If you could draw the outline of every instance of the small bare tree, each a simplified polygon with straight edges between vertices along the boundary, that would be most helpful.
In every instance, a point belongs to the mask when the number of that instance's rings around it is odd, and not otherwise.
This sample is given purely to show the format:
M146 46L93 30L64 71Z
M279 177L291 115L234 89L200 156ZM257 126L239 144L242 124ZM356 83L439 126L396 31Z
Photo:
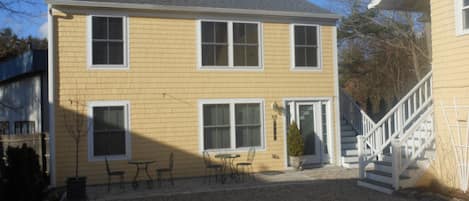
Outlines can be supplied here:
M86 99L80 99L78 91L76 95L73 99L69 99L69 105L72 111L63 110L63 119L65 128L68 133L74 142L75 148L75 177L78 178L79 154L79 149L81 138L87 131L85 123L85 117L83 116L86 104L82 101Z

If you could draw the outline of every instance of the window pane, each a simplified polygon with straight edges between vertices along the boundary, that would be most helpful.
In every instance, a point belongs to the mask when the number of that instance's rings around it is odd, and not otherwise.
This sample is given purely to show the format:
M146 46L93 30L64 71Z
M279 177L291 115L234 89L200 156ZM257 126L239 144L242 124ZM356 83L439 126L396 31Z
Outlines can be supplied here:
M247 43L254 44L258 44L258 31L257 24L246 24L246 29Z
M234 65L237 66L247 66L246 59L246 49L244 45L234 45L234 50L233 48L234 54Z
M202 42L215 42L214 29L214 23L212 22L202 22Z
M306 33L306 44L309 45L317 45L317 27L313 27L309 26L307 27L306 28L307 32Z
M233 37L234 43L244 43L246 42L245 25L246 24L238 23L233 23Z
M109 18L109 39L117 39L122 40L123 38L123 19L121 18Z
M306 52L306 48L300 47L296 47L295 50L295 65L298 66L306 66L306 60L305 56Z
M125 131L120 131L122 132L95 132L94 135L94 156L118 155L125 155Z
M224 128L205 128L204 131L204 148L207 149L219 149L230 148L230 130L229 126Z
M228 34L227 29L227 23L221 22L216 22L215 25L215 34L216 38L215 38L217 43L227 43Z
M306 52L307 58L306 56L307 62L307 64L306 65L310 67L316 67L318 66L317 57L317 48L312 47L308 47L307 49L306 47Z
M248 46L246 50L247 60L247 66L258 66L258 46Z
M229 104L212 104L208 105L204 105L203 107L204 119L204 125L207 126L229 126L230 119L229 118Z
M107 127L107 129L120 130L125 130L124 113L124 107L120 106L118 107L109 107L107 116L106 120L106 124L110 126Z
M464 0L464 6L469 6L469 0Z
M323 139L324 153L328 154L328 128L327 123L328 125L327 114L327 109L326 104L322 104L321 106L321 110L322 126Z
M104 130L109 127L106 124L105 115L106 107L94 107L93 110L93 127L95 131L102 131Z
M237 127L236 130L236 146L237 148L244 147L261 146L261 136L260 131L261 127L259 126L252 126L250 127Z
M92 23L93 39L107 39L108 34L107 31L107 18L105 17L92 17Z
M305 40L305 27L303 26L295 26L295 44L298 45L305 45L306 41Z
M107 56L108 55L107 48L107 42L93 42L93 48L92 46L93 53L92 58L93 56L93 64L107 64L108 59Z
M464 20L463 18L464 24L464 29L469 29L469 8L464 10L463 9Z
M202 65L207 66L211 66L215 65L215 46L213 45L203 45L202 48Z
M218 66L227 66L228 64L228 46L226 45L217 45L215 46L216 64Z
M124 57L123 42L109 42L109 64L123 64L124 62Z

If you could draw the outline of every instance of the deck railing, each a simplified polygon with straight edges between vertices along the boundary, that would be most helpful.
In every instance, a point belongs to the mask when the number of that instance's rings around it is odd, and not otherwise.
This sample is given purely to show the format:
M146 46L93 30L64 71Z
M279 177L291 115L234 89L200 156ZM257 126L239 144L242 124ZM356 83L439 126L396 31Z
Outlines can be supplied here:
M405 135L414 124L418 123L419 118L428 108L432 106L432 73L430 72L404 97L368 132L362 136L358 136L359 170L361 178L364 178L366 166L375 161L381 158L384 154L388 154L392 153L392 149L391 142L396 139Z
M346 92L341 89L340 92L340 107L342 118L346 120L353 128L359 135L363 135L370 131L375 125L375 123L361 108Z

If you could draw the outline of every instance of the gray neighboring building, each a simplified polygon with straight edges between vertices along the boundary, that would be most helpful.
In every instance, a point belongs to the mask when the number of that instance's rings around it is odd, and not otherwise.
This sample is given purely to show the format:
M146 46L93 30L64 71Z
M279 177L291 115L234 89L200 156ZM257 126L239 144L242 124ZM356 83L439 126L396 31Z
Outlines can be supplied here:
M44 132L48 132L48 110L47 63L47 50L29 50L21 55L2 62L0 62L0 134L26 134Z

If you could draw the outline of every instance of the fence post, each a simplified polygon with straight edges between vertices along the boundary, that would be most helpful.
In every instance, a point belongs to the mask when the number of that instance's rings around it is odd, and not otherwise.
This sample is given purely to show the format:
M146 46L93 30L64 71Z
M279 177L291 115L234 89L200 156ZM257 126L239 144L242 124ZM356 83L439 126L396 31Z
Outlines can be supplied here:
M365 177L365 152L364 137L363 135L359 135L358 137L357 135L358 149L358 157L359 173L359 177L360 179L364 179Z
M392 184L395 190L398 190L400 187L399 182L400 184L400 167L401 155L401 151L400 140L396 139L392 139L391 143L392 147Z

